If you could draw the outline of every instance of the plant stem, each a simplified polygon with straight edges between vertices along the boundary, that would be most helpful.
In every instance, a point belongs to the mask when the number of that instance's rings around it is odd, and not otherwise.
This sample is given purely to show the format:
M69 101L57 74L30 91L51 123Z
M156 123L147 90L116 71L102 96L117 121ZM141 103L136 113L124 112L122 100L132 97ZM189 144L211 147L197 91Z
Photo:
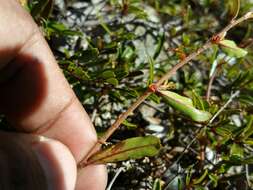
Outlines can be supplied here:
M87 155L79 162L78 167L80 170L84 167L89 164L88 159L101 148L101 145L106 142L106 141L119 127L124 120L153 92L149 90L151 89L147 89L142 96L141 96L129 107L127 111L121 114L114 123L106 132L95 144L91 149ZM177 71L179 69L185 65L190 61L195 58L203 52L208 49L212 47L213 43L214 43L211 37L201 48L200 48L194 52L189 55L184 59L177 64L170 70L166 73L154 84L153 85L157 87L157 88L161 86L164 82L171 78ZM236 20L232 20L223 30L214 36L217 37L221 40L225 37L227 32L232 28L237 25L246 20L253 18L253 12L249 12L240 18Z

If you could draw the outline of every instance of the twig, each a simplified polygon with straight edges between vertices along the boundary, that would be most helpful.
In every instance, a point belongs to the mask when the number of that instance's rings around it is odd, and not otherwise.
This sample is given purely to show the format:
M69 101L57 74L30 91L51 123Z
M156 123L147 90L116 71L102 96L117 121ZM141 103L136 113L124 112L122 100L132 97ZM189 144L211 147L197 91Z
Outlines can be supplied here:
M111 190L112 186L119 175L124 169L122 168L124 167L122 167L118 169L115 175L108 186L106 190Z
M88 159L91 156L101 148L101 142L106 142L106 141L129 115L152 93L153 92L149 89L140 97L139 97L133 105L129 107L127 111L121 114L115 122L106 132L95 144L91 149L87 155L79 162L78 167L80 169L84 167L88 164ZM191 54L181 61L170 70L154 84L153 85L157 87L161 86L164 82L171 78L176 72L179 69L185 65L190 61L195 58L203 52L208 49L212 47L213 42L213 38L211 38L200 48ZM229 23L229 25L224 28L221 32L214 36L216 38L223 39L226 35L227 32L232 28L242 22L251 18L253 18L253 12L249 12L242 17Z
M209 124L211 124L223 110L233 101L233 99L239 95L240 91L236 91L236 92L232 94L228 101L221 107L222 108L218 110L220 111L216 112L216 113L211 119L209 122Z
M213 82L214 82L215 77L218 72L217 68L211 77L209 81L207 90L206 97L207 102L211 101L210 100L211 91Z

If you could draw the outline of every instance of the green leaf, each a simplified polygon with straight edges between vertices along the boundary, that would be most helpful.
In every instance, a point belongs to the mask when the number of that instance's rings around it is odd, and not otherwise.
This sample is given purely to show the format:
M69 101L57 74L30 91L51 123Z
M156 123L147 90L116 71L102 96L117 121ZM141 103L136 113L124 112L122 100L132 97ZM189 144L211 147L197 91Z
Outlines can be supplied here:
M149 85L153 83L154 79L154 62L153 58L148 55L147 54L149 65L149 78L147 86L148 85Z
M156 179L152 188L152 190L162 190L161 181L160 179Z
M81 67L76 65L72 62L66 62L69 63L68 68L67 66L67 71L74 75L76 77L80 79L81 80L88 80L90 78L87 72L82 69Z
M136 129L137 127L137 125L129 122L126 120L125 120L121 123L124 125L129 129Z
M37 20L37 19L42 18L47 19L49 16L53 8L53 0L38 0L36 4L34 4L31 11L31 16L32 14L33 18Z
M143 19L147 18L148 15L147 14L143 8L139 7L136 5L129 5L128 9L128 13L133 14L138 18Z
M203 174L202 174L200 178L196 179L193 180L193 183L194 185L199 184L204 180L208 173L208 172L207 168Z
M147 98L150 100L158 104L160 103L160 97L153 93L154 94L152 94Z
M164 91L160 90L159 92L169 105L170 105L176 109L181 112L185 115L188 116L193 120L197 122L204 122L208 121L211 117L211 115L209 112L201 110L196 109L193 105L192 100L186 97L180 95L176 93L169 91Z
M116 77L115 73L111 70L108 70L104 71L101 75L103 79L115 78Z
M232 160L240 160L242 159L244 155L244 151L242 147L235 143L234 143L231 148L230 151L230 156Z
M117 79L115 78L110 78L106 79L106 82L115 86L117 86L119 83Z
M213 174L209 173L211 174L208 174L208 176L213 184L214 187L217 187L218 183L218 179L219 179L217 175Z
M160 55L163 45L165 41L165 34L163 31L163 33L159 35L158 40L157 46L155 50L155 52L153 56L153 60L157 60L155 59Z
M190 36L184 33L182 36L183 42L184 45L187 46L190 44Z
M229 13L233 21L236 17L237 17L240 9L240 0L229 0L228 3L229 9Z
M186 95L190 97L191 97L194 107L196 107L196 108L201 110L205 110L205 108L207 104L205 101L204 103L204 101L200 95L198 94L196 94L198 93L194 90L191 91L186 94Z
M148 136L144 137L140 137L130 138L120 142L115 145L104 150L102 150L93 155L88 161L88 162L92 164L109 163L127 160L132 159L139 159L148 156L154 156L158 154L161 147L160 141L159 138L152 136Z
M253 139L252 138L248 138L248 139L243 141L244 143L249 145L252 146L253 144Z
M238 47L234 41L228 40L225 39L225 40L220 41L219 44L222 50L230 56L233 57L240 58L246 56L248 52L247 51L243 49Z
M47 36L49 38L52 34L61 35L66 36L64 35L72 36L76 35L78 36L82 36L83 34L81 32L68 29L64 24L54 21L50 21L49 20L45 21L45 24L44 29Z
M105 31L111 36L113 35L113 33L109 28L104 20L102 16L97 15L98 19L100 23L100 24Z
M244 129L240 136L243 140L245 140L253 134L253 116L250 116L250 118L247 125Z
M123 60L128 61L132 59L135 54L135 52L132 47L128 46L124 49L124 50L121 56Z
M191 166L193 165L189 166L187 170L188 170L187 173L185 180L186 185L188 186L190 184L193 172L192 173L193 166Z
M41 13L45 8L47 5L49 1L50 0L39 0L35 3L37 4L34 4L32 10L31 9L31 14L35 19L39 17Z
M233 133L233 129L232 129L228 126L222 126L215 128L215 132L219 135L223 137L230 138L228 139L232 138Z

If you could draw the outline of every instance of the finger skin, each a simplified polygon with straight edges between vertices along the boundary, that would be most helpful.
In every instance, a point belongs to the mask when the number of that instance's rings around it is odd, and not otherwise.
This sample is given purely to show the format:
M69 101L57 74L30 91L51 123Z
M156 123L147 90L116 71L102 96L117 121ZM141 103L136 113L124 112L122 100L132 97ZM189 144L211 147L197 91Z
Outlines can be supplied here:
M40 136L21 133L16 133L0 132L0 165L1 169L0 176L0 190L7 190L19 189L34 190L32 189L41 190L69 190L75 188L76 178L76 163L68 148L58 141L53 140Z
M7 27L0 27L0 76L0 112L5 113L12 124L17 130L29 133L42 135L57 140L66 146L71 151L77 163L87 153L97 140L96 133L88 116L67 82L57 64L53 55L38 28L31 18L19 5L16 0L0 0L0 24ZM89 171L92 177L97 175L102 176L97 181L90 189L104 189L106 182L106 172L103 166L93 166ZM82 184L86 184L91 178L87 177L84 182L78 182L78 189L86 189ZM82 178L81 174L78 178Z

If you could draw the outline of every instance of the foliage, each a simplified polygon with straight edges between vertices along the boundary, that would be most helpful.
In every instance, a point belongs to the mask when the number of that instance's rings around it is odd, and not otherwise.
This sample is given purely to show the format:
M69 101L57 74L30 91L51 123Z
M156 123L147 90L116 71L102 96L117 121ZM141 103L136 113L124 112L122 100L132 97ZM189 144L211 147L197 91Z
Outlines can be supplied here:
M120 174L114 185L114 189L230 189L234 188L243 189L248 189L252 186L250 173L253 162L252 148L253 144L253 98L252 39L253 29L252 22L244 22L227 34L227 39L221 39L209 50L198 56L187 65L181 69L166 84L171 99L165 101L159 95L154 93L126 120L121 127L110 139L109 147L103 151L101 155L109 153L124 142L128 142L132 145L138 147L141 143L132 144L130 140L144 139L152 135L153 140L158 143L158 136L163 146L159 154L155 157L136 160L122 161L115 164L108 164L110 180L118 167L125 167L125 172ZM181 60L201 46L214 34L238 16L242 15L252 9L253 4L251 0L213 0L159 0L105 0L83 1L75 0L55 1L54 5L49 1L40 1L32 0L25 5L42 29L64 73L76 94L91 117L99 136L103 134L118 116L125 110L154 82ZM211 85L211 99L206 99L207 88ZM204 119L199 120L194 116L199 116L198 112L204 114ZM235 92L239 92L239 96L229 99ZM129 158L140 158L138 152ZM218 114L210 123L210 117ZM140 152L142 156L151 154ZM213 83L209 82L213 76Z

